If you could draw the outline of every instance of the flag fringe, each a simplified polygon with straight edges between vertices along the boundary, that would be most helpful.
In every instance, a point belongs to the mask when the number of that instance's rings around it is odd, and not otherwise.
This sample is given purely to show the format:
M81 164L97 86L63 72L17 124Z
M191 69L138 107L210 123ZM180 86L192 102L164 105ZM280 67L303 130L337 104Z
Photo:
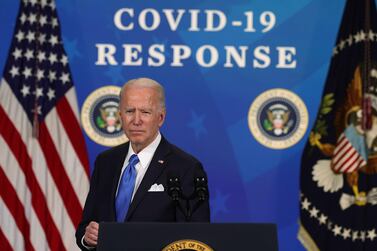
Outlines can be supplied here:
M307 251L320 251L320 249L319 249L314 241L301 223L300 221L299 224L300 226L297 237L298 239Z

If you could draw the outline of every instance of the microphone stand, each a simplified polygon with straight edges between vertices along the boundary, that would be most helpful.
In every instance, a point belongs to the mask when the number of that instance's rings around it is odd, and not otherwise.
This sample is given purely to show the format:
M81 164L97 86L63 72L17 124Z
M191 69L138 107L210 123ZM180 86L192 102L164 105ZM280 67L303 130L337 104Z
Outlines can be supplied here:
M185 217L186 221L188 221L187 215L185 210L182 206L180 202L180 199L183 197L179 179L178 177L169 177L168 180L167 185L168 183L168 194L172 199L175 205L181 212ZM186 204L186 208L187 210L187 206Z
M207 181L205 177L196 177L194 180L194 184L195 188L193 192L190 196L185 196L183 195L178 177L168 178L168 193L171 197L177 207L185 217L185 222L190 222L193 213L199 208L202 203L208 199L208 192ZM182 199L186 204L185 209L181 206L180 199ZM190 202L197 199L198 197L198 201L191 207Z
M191 214L195 212L203 203L205 201L208 199L208 191L207 180L204 175L200 177L195 177L194 180L194 186L195 188L191 198L193 198L197 197L198 199L198 200L193 207L191 211Z

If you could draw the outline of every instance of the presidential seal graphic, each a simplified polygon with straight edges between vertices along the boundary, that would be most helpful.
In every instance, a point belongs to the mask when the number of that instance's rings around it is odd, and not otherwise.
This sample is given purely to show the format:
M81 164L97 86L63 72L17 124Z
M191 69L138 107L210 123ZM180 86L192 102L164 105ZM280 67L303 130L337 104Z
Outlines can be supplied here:
M277 149L284 149L292 146L298 142L304 135L308 126L308 114L307 109L304 103L297 95L290 91L285 89L271 89L259 95L250 106L248 117L248 124L251 132L257 141L268 148Z
M83 127L88 136L96 143L106 146L114 146L125 142L128 140L122 131L121 122L118 110L119 110L119 99L120 87L116 86L105 86L96 90L89 95L82 106L81 115L81 119Z
M213 249L211 247L204 243L196 240L189 239L185 239L183 240L179 240L172 243L171 243L161 250L164 251L187 251L191 250L196 251L213 251Z

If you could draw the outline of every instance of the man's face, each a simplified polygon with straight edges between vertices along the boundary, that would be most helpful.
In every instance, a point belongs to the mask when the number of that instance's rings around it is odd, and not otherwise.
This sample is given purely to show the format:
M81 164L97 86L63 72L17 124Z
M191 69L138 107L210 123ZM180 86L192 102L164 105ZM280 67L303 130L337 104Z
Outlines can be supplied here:
M165 111L160 106L156 90L152 88L132 86L126 86L121 98L120 107L120 113L123 129L126 135L129 139L135 152L139 152L152 142L155 138L159 129L163 124L165 117Z

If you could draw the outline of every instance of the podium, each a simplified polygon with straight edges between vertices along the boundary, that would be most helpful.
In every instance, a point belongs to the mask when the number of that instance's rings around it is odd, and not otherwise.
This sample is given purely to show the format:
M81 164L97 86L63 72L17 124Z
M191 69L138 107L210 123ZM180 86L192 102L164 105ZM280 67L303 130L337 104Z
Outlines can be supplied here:
M250 250L257 251L261 250L266 251L278 251L276 224L244 223L138 223L134 222L126 223L100 223L97 251L175 251L182 250L219 251Z

